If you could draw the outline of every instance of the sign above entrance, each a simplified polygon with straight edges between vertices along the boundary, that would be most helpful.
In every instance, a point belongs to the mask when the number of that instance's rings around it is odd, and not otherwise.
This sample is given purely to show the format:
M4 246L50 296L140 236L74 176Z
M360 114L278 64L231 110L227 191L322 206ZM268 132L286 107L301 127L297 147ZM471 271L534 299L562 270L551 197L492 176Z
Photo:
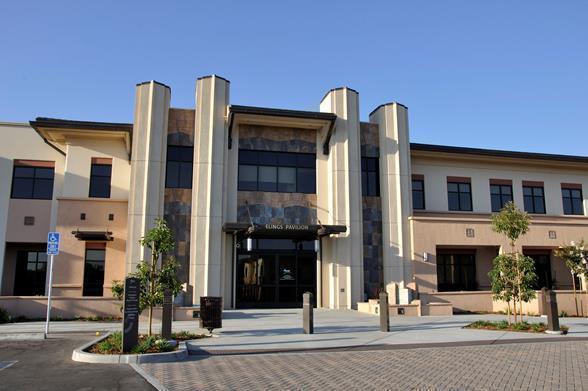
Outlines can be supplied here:
M305 240L314 240L320 237L336 234L346 233L346 226L342 225L317 225L295 224L258 224L236 223L225 223L223 226L223 231L228 233L241 234L246 237L261 238L279 238Z

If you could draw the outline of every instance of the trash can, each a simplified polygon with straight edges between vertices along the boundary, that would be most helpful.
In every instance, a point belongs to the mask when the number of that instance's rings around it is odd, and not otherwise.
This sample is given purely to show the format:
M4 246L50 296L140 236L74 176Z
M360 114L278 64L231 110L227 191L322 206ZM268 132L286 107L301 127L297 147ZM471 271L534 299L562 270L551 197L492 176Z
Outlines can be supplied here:
M222 297L204 296L200 298L200 328L207 329L211 334L213 329L222 328Z

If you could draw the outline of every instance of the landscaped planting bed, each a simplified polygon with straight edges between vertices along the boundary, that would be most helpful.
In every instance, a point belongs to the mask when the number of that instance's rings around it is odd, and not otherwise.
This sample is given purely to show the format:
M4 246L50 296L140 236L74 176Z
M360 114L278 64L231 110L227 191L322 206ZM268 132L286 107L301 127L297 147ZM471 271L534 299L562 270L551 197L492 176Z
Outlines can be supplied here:
M523 332L540 333L544 333L547 329L547 325L543 323L529 323L525 321L516 323L509 324L505 319L501 321L477 321L466 326L463 328L480 329L490 330L513 331ZM561 330L563 334L567 334L569 328L566 326L560 326L560 330Z
M139 343L132 349L131 354L159 353L172 351L177 349L177 345L170 344L169 342L158 335L146 336L148 335L139 335ZM93 345L86 350L90 353L101 354L122 354L122 337L121 332L114 332L101 341ZM179 331L181 332L172 333L172 339L176 341L183 341L204 338L208 337L203 334L198 334L186 331Z

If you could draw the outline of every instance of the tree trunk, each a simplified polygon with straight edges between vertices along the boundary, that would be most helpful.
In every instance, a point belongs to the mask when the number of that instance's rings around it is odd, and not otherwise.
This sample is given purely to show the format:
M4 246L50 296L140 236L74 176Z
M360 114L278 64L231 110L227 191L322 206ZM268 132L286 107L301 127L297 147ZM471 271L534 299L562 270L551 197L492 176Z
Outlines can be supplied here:
M152 258L150 274L150 280L149 297L151 298L149 306L148 323L148 335L152 337L152 330L153 310L153 306L152 299L154 294L155 288L155 271L156 267L157 255L155 248L155 243L153 243Z
M507 301L507 310L508 324L511 325L511 310L510 301L511 300Z
M576 290L575 277L574 273L572 273L572 277L573 291L574 298L576 311L576 316L579 316L579 312L577 299Z

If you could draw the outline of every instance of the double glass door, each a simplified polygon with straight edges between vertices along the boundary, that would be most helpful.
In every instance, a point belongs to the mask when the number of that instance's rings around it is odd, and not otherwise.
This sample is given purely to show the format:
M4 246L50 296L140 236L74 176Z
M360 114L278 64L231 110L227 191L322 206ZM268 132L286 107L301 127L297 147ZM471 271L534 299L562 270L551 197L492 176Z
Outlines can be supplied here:
M309 251L269 252L257 251L249 253L239 254L237 259L236 304L238 308L265 307L300 307L302 303L302 294L310 291L316 298L316 253Z

